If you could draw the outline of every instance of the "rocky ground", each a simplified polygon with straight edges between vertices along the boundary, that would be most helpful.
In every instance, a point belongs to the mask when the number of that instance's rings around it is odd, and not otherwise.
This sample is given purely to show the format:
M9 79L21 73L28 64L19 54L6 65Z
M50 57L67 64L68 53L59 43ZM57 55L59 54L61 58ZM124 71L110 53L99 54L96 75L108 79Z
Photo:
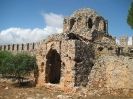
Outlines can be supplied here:
M12 82L11 79L6 79L0 78L0 99L133 99L133 98L129 97L122 97L118 96L106 95L101 96L99 95L95 95L89 96L81 94L77 93L79 94L73 94L75 93L70 94L62 92L54 92L51 90L49 90L45 88L36 88L30 83L23 83L23 85L19 85L15 82Z

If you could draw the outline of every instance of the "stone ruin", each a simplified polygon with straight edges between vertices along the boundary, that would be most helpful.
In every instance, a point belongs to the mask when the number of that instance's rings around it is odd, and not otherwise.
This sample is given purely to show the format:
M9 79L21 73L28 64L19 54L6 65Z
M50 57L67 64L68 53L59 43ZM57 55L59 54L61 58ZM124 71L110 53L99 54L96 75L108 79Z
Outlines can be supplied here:
M4 45L0 46L0 51L4 51L4 50L14 53L12 54L23 53L27 53L33 56L34 55L36 54L36 46L40 43L27 43L23 44L12 44Z
M133 39L132 35L132 45L128 46L128 38L125 36L120 37L120 44L116 44L116 37L109 35L108 30L108 21L106 20L94 11L88 8L84 8L76 11L69 17L64 18L63 25L63 32L60 34L54 34L49 36L44 40L36 44L36 48L35 50L36 54L37 66L37 71L35 76L36 78L36 87L45 87L52 90L70 92L83 92L89 95L96 94L102 94L107 93L111 94L124 95L133 96ZM1 49L4 50L4 48L2 45Z
M116 38L108 34L108 22L102 17L94 11L88 8L84 8L78 10L73 13L70 17L64 18L63 25L63 32L60 34L54 34L49 36L38 45L36 55L37 62L38 68L38 72L36 76L36 87L45 87L54 90L69 92L76 92L79 90L84 90L88 94L97 93L101 94L105 92L113 94L120 94L133 95L133 82L132 84L133 78L133 46L128 46L127 41L127 37L123 36L120 39L120 45L116 44Z
M123 47L128 45L128 37L126 36L121 36L120 39L120 45L123 46Z

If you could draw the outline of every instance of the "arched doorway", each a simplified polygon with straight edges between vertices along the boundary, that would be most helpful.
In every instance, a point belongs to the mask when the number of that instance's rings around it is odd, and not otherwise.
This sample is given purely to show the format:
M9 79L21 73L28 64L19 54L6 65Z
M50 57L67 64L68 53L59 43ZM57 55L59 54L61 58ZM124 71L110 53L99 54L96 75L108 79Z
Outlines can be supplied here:
M51 48L46 56L47 60L46 62L46 66L45 71L46 69L45 73L45 77L46 83L51 82L49 83L56 84L60 82L61 69L60 71L61 67L61 61L59 53L56 53L58 52L54 49L55 50L52 49Z

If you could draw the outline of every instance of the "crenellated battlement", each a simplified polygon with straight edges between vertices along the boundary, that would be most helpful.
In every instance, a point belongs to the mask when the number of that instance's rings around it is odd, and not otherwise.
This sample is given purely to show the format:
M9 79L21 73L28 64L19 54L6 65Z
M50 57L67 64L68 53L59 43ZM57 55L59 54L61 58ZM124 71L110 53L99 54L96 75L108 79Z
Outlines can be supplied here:
M120 36L120 46L125 47L129 46L128 45L128 37L124 35L125 36ZM133 35L132 37L132 46L133 44Z
M3 50L9 51L15 54L18 53L24 53L22 52L27 53L28 53L32 55L35 55L37 46L37 44L40 44L40 42L36 42L38 43L32 43L18 44L9 44L0 46L0 51L5 51Z
M0 46L0 51L4 51L4 50L12 52L13 54L20 53L27 53L31 55L36 55L36 50L38 47L38 45L42 44L43 41L45 41L45 40L41 40L41 41L34 43L35 42L30 43L26 43L22 44L24 43L20 44L9 44Z
M2 45L1 48L2 52L3 50L14 51L29 51L37 49L36 48L36 43L26 43L24 44L14 44Z
M43 42L44 41L46 40L41 40L40 42L32 43L18 44L9 44L0 46L0 51L4 51L4 50L12 52L33 52L34 51L35 52L37 48L37 46ZM126 36L120 36L120 40L119 38L120 43L119 46L124 47L128 47L128 37ZM133 35L132 38L132 45L130 46L133 46ZM113 37L115 42L116 38L116 37Z

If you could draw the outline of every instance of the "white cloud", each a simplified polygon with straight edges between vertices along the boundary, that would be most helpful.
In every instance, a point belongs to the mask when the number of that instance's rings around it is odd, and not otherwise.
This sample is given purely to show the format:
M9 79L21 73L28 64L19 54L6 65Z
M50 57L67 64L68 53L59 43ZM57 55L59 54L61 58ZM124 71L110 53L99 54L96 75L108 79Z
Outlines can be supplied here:
M63 24L62 26L63 22L63 16L62 15L58 15L53 13L46 14L48 13L42 13L42 14L44 17L44 19L47 25L50 26L54 27L58 27L62 28Z
M128 45L132 45L132 37L129 37L128 41Z
M62 32L63 16L61 15L59 15L51 13L49 14L45 13L44 15L43 13L43 16L47 26L43 29L36 28L32 30L30 29L15 28L11 28L4 30L0 32L0 45L11 44L17 44L31 42L37 42L41 40L46 38L48 35L56 33L60 33Z

